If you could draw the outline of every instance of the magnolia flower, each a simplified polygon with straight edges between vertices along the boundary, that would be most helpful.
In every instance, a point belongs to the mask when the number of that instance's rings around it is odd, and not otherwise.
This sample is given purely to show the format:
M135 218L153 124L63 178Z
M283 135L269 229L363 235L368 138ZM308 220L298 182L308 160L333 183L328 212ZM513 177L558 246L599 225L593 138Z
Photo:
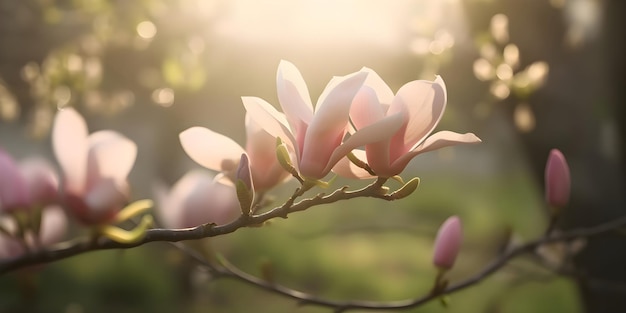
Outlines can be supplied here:
M225 224L235 219L241 213L235 190L232 185L227 185L205 172L198 170L187 172L168 192L165 188L157 186L155 189L156 197L158 204L158 213L164 227L174 229L194 227L206 223Z
M1 149L0 150L0 185L0 210L7 212L11 212L20 209L29 209L35 206L43 206L54 203L57 199L58 183L57 176L52 167L46 160L38 158L28 158L19 163L15 163L11 156Z
M461 246L461 242L463 237L461 223L460 219L456 216L451 216L440 227L435 240L433 261L434 265L442 269L449 269L453 266Z
M25 235L25 242L29 249L36 250L56 243L62 240L67 228L67 219L61 207L53 205L49 206L42 210L41 224L39 228L39 237L36 241L33 232L27 232ZM0 259L18 257L24 253L24 246L13 236L9 236L8 234L0 233ZM4 218L0 220L1 227L11 233L15 233L16 227L14 220L9 218Z
M90 225L99 225L111 223L118 212L128 200L129 187L127 181L127 176L133 166L136 156L136 144L117 132L107 130L99 131L89 135L85 121L74 109L68 108L62 110L56 115L52 132L52 141L54 153L62 169L64 176L64 202L72 214L83 223Z
M335 164L353 149L359 146L385 139L380 133L368 131L354 133L349 139L343 142L348 129L350 107L353 98L367 77L367 72L359 72L341 77L334 77L328 84L320 96L314 109L312 104L306 84L299 71L291 62L281 61L277 73L277 88L278 98L284 114L279 112L270 104L264 100L256 97L242 97L247 112L272 136L281 138L295 155L295 163L299 171L304 177L312 179L320 179L327 175ZM394 121L390 121L386 125L391 127Z
M358 132L367 130L376 133L385 138L384 140L374 141L365 145L365 151L357 150L353 152L358 159L367 159L367 163L371 169L377 176L390 177L397 175L403 171L411 159L422 153L461 143L477 143L481 140L472 133L461 134L448 131L441 131L430 135L439 122L444 112L447 100L445 84L439 76L433 81L416 80L408 83L401 87L395 95L382 79L372 70L367 68L362 70L369 73L368 78L353 100L350 115L352 122ZM368 172L354 165L348 159L344 159L332 170L338 174L350 178L369 178L373 176ZM390 126L389 120L395 120L398 122Z
M18 209L23 209L29 207L31 201L27 183L18 166L10 155L0 148L0 209L5 212L12 212Z
M246 114L245 123L246 128L247 142L245 150L238 144L230 138L202 127L192 127L180 133L179 137L184 150L197 163L209 169L226 173L229 178L233 179L242 154L247 153L250 161L250 167L255 190L260 191L267 190L284 181L290 176L279 164L276 157L275 146L276 139L265 131Z
M31 157L25 159L19 163L20 170L25 181L29 192L31 206L36 206L43 207L50 204L57 203L58 199L58 190L59 184L57 174L50 163L46 159L35 157Z
M553 149L550 151L545 170L545 194L547 203L555 208L560 208L565 206L569 203L571 181L570 174L570 170L567 162L563 154L557 149Z

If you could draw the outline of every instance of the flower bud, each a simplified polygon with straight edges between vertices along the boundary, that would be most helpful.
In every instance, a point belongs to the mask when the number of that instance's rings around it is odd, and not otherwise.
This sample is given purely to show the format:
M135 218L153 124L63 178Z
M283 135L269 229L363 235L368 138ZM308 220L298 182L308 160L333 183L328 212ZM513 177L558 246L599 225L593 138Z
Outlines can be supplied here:
M439 229L435 241L434 254L433 261L434 265L442 269L449 269L453 266L461 246L462 236L461 220L456 216L452 216L445 221Z
M250 215L251 210L254 197L254 189L253 182L251 176L251 171L249 161L247 154L243 153L240 160L238 167L236 171L236 191L242 212L245 215Z
M567 205L569 201L571 180L569 167L563 154L557 149L551 149L545 169L545 194L547 203L555 209L561 208Z

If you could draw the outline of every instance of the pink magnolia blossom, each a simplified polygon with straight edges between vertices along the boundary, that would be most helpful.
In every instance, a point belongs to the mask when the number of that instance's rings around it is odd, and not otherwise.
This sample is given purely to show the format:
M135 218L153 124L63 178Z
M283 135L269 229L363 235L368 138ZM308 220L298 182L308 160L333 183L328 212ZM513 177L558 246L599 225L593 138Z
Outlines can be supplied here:
M435 240L434 247L434 252L433 263L438 267L444 269L450 269L454 264L460 248L463 236L462 233L462 228L460 219L456 216L451 216L440 227Z
M36 206L43 206L57 202L58 184L58 179L56 174L51 165L44 159L36 157L30 157L17 164L7 153L0 149L0 191L0 210L10 212L19 209L30 209Z
M570 170L567 162L562 152L557 149L551 149L545 169L545 194L547 203L554 207L559 208L566 206L568 204L570 196L570 184L571 186Z
M477 143L481 140L472 133L461 134L449 131L441 131L431 135L443 115L447 100L445 84L439 76L433 81L416 80L408 83L401 87L395 95L387 84L372 69L363 69L370 74L368 78L353 100L350 115L352 121L358 132L365 131L378 133L386 139L365 144L365 151L359 150L354 151L355 156L360 159L367 159L367 163L377 176L386 177L392 177L402 172L410 161L419 154L449 146L464 143ZM354 165L348 159L344 159L332 170L338 174L350 178L368 178L373 176L368 172ZM390 126L389 120L398 121Z
M284 114L279 112L270 104L264 100L256 97L242 97L247 112L272 136L281 138L295 154L295 163L300 173L305 177L315 179L320 179L327 175L335 164L353 149L364 144L384 139L380 133L367 131L354 133L348 140L343 141L348 129L350 107L353 98L367 77L367 72L358 72L342 77L334 77L328 84L320 96L314 109L305 82L297 68L291 63L286 61L281 61L277 73L277 88L278 98ZM389 121L384 125L391 126L394 121Z
M31 157L25 159L19 163L20 170L29 190L31 206L41 206L41 207L58 202L58 193L59 185L57 173L49 162L45 159L37 157Z
M267 190L286 180L290 175L280 165L276 157L275 146L276 139L264 131L247 113L245 120L247 142L245 150L238 144L230 138L223 135L202 127L192 127L182 132L179 137L184 150L197 163L209 169L222 172L233 178L242 154L246 152L249 158L252 180L257 191Z
M0 148L0 209L5 212L11 212L20 209L24 209L29 207L31 202L28 185L19 167L11 156Z
M67 227L67 219L62 208L55 205L46 207L42 211L42 216L40 228L39 239L35 240L33 232L26 232L26 243L31 250L37 250L54 244L62 240L65 234ZM17 239L6 234L0 234L0 259L11 258L18 257L24 253L24 247L19 243ZM10 232L14 232L16 228L14 220L7 218L1 218L0 223L3 228Z
M99 131L89 135L85 121L74 109L66 108L57 113L52 131L52 141L54 153L62 169L64 176L64 202L72 214L83 223L90 225L105 224L111 222L117 213L128 200L129 187L127 181L127 176L132 168L136 157L136 144L117 132L107 130Z
M156 198L158 202L158 212L160 219L165 227L174 229L194 227L206 223L225 224L235 219L240 213L239 204L234 187L229 184L225 184L204 171L197 170L186 173L169 191L162 187L155 188Z

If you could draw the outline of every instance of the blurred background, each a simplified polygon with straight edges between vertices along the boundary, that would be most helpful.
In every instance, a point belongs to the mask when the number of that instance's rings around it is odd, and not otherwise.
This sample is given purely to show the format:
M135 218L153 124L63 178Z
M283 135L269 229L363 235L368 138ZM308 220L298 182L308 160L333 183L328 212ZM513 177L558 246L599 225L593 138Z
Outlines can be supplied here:
M244 143L244 112L240 96L257 96L277 105L275 74L281 58L296 64L307 82L314 102L331 76L348 74L366 66L378 72L394 91L408 81L442 76L448 87L448 107L439 129L477 133L483 144L448 148L417 157L402 175L406 180L418 175L423 183L411 197L395 202L360 199L317 207L263 227L248 229L193 245L216 250L240 268L254 275L269 275L285 286L332 299L398 300L428 293L436 273L430 263L434 233L446 217L456 213L463 221L466 235L463 250L451 277L454 282L469 277L495 256L509 235L513 243L540 237L548 221L543 201L543 171L549 150L557 147L565 153L573 173L572 201L557 227L564 229L593 225L626 214L624 194L625 83L624 0L407 0L385 1L345 0L291 0L269 1L241 0L0 0L0 145L16 158L39 153L53 160L48 135L56 109L72 105L87 118L90 130L116 129L139 144L138 159L130 176L134 199L152 198L153 182L175 183L187 170L199 167L182 152L177 134L190 126L204 126ZM326 312L330 310L305 306L235 281L213 278L173 247L162 242L134 249L91 253L34 269L26 269L0 277L0 312ZM609 234L570 246L553 246L541 252L545 265L537 265L534 257L520 258L476 287L452 295L449 309L434 302L409 312L622 312L626 311L626 244L622 234ZM297 187L293 181L274 190L277 204ZM338 181L335 185L363 186L364 182ZM565 277L554 275L550 268L569 274Z

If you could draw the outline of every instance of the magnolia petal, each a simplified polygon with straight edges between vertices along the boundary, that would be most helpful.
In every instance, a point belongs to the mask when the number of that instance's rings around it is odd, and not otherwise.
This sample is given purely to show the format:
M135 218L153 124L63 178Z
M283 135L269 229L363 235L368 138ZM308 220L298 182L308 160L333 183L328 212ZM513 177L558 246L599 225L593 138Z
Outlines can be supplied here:
M278 161L276 153L276 139L260 127L250 116L250 114L246 114L245 120L246 122L246 131L247 135L246 142L246 151L250 159L252 175L255 189L256 191L269 189L292 176L282 168Z
M52 166L46 159L35 157L24 159L19 165L20 169L30 192L30 199L32 204L47 204L56 201L58 197L58 188L59 184L57 175Z
M61 241L65 235L68 226L68 222L67 217L63 209L59 206L54 205L45 207L42 212L42 218L40 232L40 236L41 242L44 246L48 246Z
M367 72L368 76L364 83L364 85L374 90L376 95L379 102L380 103L387 106L391 104L394 98L394 94L390 87L386 84L382 78L373 70L365 67L361 71Z
M27 182L23 176L18 166L10 155L1 149L0 150L0 205L3 210L11 210L19 207L24 208L31 204L31 198Z
M404 111L407 113L408 123L404 135L404 145L407 151L412 149L420 144L434 129L439 122L444 112L447 99L445 85L442 79L438 76L434 82L419 80L410 82L401 87L393 101L391 106L388 112Z
M379 101L375 91L371 88L367 86L363 86L355 96L352 102L352 105L350 109L350 117L354 126L358 130L377 122L385 117L385 113L382 106Z
M327 94L324 99L320 98L321 103L316 109L315 116L306 133L304 141L305 144L303 148L300 165L300 170L303 175L318 179L324 177L339 159L330 165L328 161L334 150L340 145L347 130L350 108L353 99L367 77L367 73L362 72L358 72L347 76L337 78L326 87L326 90L330 90Z
M88 216L80 217L80 218L93 224L98 224L107 223L116 213L126 200L127 197L125 188L119 186L113 178L107 178L101 180L89 190L85 198L85 203L87 206L89 211L84 213Z
M310 124L313 118L313 108L307 86L299 70L290 62L281 59L277 72L276 84L279 102L292 127L302 122L306 124Z
M284 114L279 112L270 104L261 98L253 97L242 97L242 101L247 112L252 118L258 124L274 138L279 137L285 141L292 148L297 147L295 138L291 132Z
M88 173L88 186L91 186L99 180L103 178L111 178L118 183L125 182L129 173L133 166L137 155L137 148L135 143L117 132L108 130L96 132L90 135L88 139L89 146Z
M243 148L230 138L223 135L202 127L192 127L180 133L179 138L185 152L197 163L211 170L229 172L235 169L241 154L245 152Z
M350 152L356 148L373 143L387 140L402 126L402 122L404 118L402 114L393 114L395 115L387 116L376 123L359 130L353 134L347 139L334 151L329 160L327 168L329 171L334 165L334 164L344 157ZM388 151L382 151L379 153L388 153Z
M81 115L71 108L65 108L56 114L52 131L52 144L54 153L63 171L65 180L65 185L68 190L77 194L81 194L85 192L85 188L88 153L88 131L86 123Z
M481 141L477 136L472 133L468 133L462 134L449 131L440 131L427 138L420 146L399 158L391 165L395 169L401 169L398 173L402 171L410 161L411 159L420 154L449 146L460 144L480 143Z
M342 177L352 179L366 179L375 177L368 172L364 169L356 165L352 162L346 157L343 157L332 169L332 171ZM352 152L355 156L357 158L365 163L366 158L365 151L361 150L353 150Z

